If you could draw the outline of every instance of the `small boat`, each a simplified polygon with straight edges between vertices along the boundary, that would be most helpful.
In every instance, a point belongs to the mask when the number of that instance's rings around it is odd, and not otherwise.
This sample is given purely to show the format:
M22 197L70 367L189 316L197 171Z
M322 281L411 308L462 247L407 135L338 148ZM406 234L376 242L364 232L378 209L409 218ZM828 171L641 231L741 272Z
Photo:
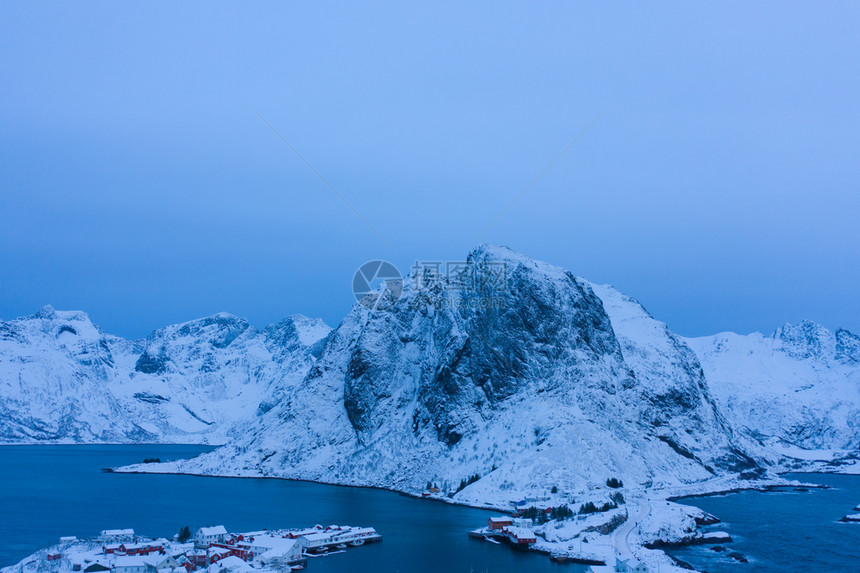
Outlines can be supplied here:
M365 541L364 539L355 539L348 544L354 547L357 547L363 545Z
M487 541L496 544L500 544L500 542L499 541L495 539L485 535L484 538Z
M337 549L342 550L346 549L347 547L347 545L342 543L336 546Z

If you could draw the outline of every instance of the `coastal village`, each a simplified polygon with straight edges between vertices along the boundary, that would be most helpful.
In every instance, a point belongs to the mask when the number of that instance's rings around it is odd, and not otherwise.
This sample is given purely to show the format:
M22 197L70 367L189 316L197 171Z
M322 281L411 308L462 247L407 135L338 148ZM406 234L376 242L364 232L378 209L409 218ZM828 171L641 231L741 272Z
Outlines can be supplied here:
M199 528L185 540L180 532L171 540L137 535L133 529L119 529L103 530L95 539L79 539L73 536L61 537L57 545L37 552L13 567L6 568L6 572L21 573L193 573L279 573L305 569L309 558L334 554L367 544L381 541L382 537L374 528L332 525L325 527L319 525L303 529L266 530L232 534L222 525Z

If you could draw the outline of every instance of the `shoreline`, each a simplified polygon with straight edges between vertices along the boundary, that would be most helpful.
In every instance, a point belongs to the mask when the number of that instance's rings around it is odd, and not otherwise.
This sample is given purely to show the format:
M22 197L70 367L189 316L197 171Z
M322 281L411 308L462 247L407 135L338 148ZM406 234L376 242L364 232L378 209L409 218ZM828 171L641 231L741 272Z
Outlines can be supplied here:
M744 487L734 481L732 487L723 487L715 483L716 489L680 495L662 496L659 489L646 489L635 492L628 491L631 496L623 510L629 515L630 509L639 501L672 503L682 508L695 508L682 504L681 500L694 498L726 495L748 491L773 492L781 489L804 488L812 490L828 490L829 486L804 482L790 483L780 473L778 477L760 481ZM387 486L348 484L319 480L257 475L222 475L169 471L141 471L137 469L125 469L111 468L114 473L137 475L143 474L164 475L184 475L207 478L272 479L293 482L384 491L419 500L433 501L461 507L512 514L512 508L493 504L478 504L441 497L424 497L418 494ZM651 558L678 570L688 571L689 564L678 559L669 553L667 549L698 545L704 543L699 536L699 526L720 522L718 516L710 516L716 518L715 522L700 522L697 518L692 537L687 536L673 540L644 541L641 537L629 544L630 557L646 552L655 552L660 555ZM555 548L544 538L544 544L527 548L526 552L542 555L557 563L574 563L586 565L604 564L612 567L613 556L618 554L618 547L613 547L612 556L608 553L581 554L566 553L564 548ZM690 488L702 487L708 484L690 484ZM673 525L678 524L668 519L662 523ZM583 517L591 517L604 515L601 513ZM614 532L605 536L612 540ZM470 531L464 533L473 539ZM635 528L639 529L639 523L634 523ZM794 471L784 473L802 473Z
M391 487L376 485L361 485L306 479L274 476L230 475L220 475L171 471L149 471L127 470L121 468L130 466L121 466L116 468L101 468L107 473L134 475L162 475L185 476L218 479L245 479L249 480L258 479L277 480L291 482L351 488L377 490L392 493L422 501L433 501L445 504L495 512L512 513L511 509L490 504L480 505L442 497L422 497L420 493L416 494Z
M823 490L831 488L827 485L805 483L801 482L800 484L789 484L791 485L779 484L731 488L731 489L700 493L667 497L666 501L677 503L686 499L691 499L709 497L715 497L729 495L749 491L757 491L762 493L775 492L784 489L790 489L803 488L808 490L817 489ZM822 472L818 472L822 475L835 475ZM794 474L800 472L790 472Z
M677 527L682 525L683 518L692 516L688 509L696 507L684 505L685 500L708 497L725 496L746 491L777 492L801 488L814 491L831 489L828 485L805 482L801 479L786 479L787 474L808 475L846 475L835 468L811 467L807 469L791 469L775 472L768 478L745 481L735 475L716 478L712 481L647 489L625 488L626 505L621 506L627 514L637 505L654 505L663 511L650 512L643 520L641 515L633 519L633 527L627 534L637 532L629 541L629 546L619 554L639 557L646 555L645 562L678 572L690 564L681 562L667 551L675 548L693 546L702 543L700 526L709 524L696 521L696 527L685 532ZM137 475L143 474L218 478L279 480L289 482L375 490L394 493L409 498L438 502L490 512L513 513L513 509L509 504L456 500L443 495L425 497L419 492L406 491L393 485L342 483L327 480L264 475L232 475L225 473L205 473L158 469L139 462L134 464L101 469L110 473ZM589 518L606 518L606 513L580 515L574 523L580 528L573 536L565 539L550 539L543 530L538 535L538 544L525 551L546 556L553 562L565 563L596 564L596 557L600 557L606 565L612 565L610 549L602 550L590 543L587 552L582 554L582 541L593 528L588 523ZM35 446L73 446L150 447L193 446L214 449L219 446L199 444L110 444L106 443L72 444L1 444L2 445ZM654 524L669 526L670 532L662 538L653 538ZM601 538L606 545L614 544L615 534L607 533ZM166 465L194 458L183 458L151 465ZM647 520L652 530L643 533L641 525ZM572 543L580 540L580 553L574 552ZM614 555L619 555L618 546L613 546ZM663 507L672 504L676 507Z

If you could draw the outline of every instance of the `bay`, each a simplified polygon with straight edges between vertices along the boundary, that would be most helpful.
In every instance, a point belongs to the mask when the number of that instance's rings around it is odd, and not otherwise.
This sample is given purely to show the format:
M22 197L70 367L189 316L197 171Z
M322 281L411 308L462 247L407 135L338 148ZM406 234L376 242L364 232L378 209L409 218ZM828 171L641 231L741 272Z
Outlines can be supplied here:
M176 459L194 456L208 449L200 446L128 445L40 445L36 446L0 446L0 566L9 566L39 549L57 543L60 536L94 537L103 529L133 527L138 534L170 537L186 524L193 529L203 525L224 524L230 532L334 524L373 526L383 535L384 542L350 550L344 553L310 560L307 570L313 573L349 572L513 572L576 571L581 568L553 564L547 557L467 538L466 532L483 525L494 512L408 497L389 491L270 479L218 478L177 475L121 474L101 472L101 468L140 462L147 458Z

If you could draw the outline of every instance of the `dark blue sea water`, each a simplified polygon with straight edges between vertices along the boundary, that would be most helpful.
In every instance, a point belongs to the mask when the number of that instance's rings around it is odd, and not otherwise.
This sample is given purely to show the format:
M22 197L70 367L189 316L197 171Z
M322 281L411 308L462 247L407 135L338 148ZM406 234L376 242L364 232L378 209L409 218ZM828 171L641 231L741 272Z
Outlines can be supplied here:
M308 573L351 572L513 572L576 571L572 568L553 564L545 556L515 552L509 548L467 538L466 531L484 525L491 512L406 497L392 492L266 479L209 478L166 475L132 475L103 473L100 468L139 462L148 457L158 457L162 460L194 456L205 448L189 446L0 446L0 566L11 565L38 549L56 543L62 535L95 536L101 529L131 527L137 532L154 536L172 536L183 525L224 524L231 531L333 524L372 525L384 536L384 541L336 555L310 560Z
M860 523L839 523L839 519L846 514L859 513L851 509L860 503L860 476L850 476L819 474L792 474L785 477L830 486L827 490L764 492L742 492L720 496L685 499L681 503L697 506L724 521L706 529L730 532L734 540L726 548L746 555L751 563L742 564L704 545L672 551L673 555L709 573L763 573L860 571Z

